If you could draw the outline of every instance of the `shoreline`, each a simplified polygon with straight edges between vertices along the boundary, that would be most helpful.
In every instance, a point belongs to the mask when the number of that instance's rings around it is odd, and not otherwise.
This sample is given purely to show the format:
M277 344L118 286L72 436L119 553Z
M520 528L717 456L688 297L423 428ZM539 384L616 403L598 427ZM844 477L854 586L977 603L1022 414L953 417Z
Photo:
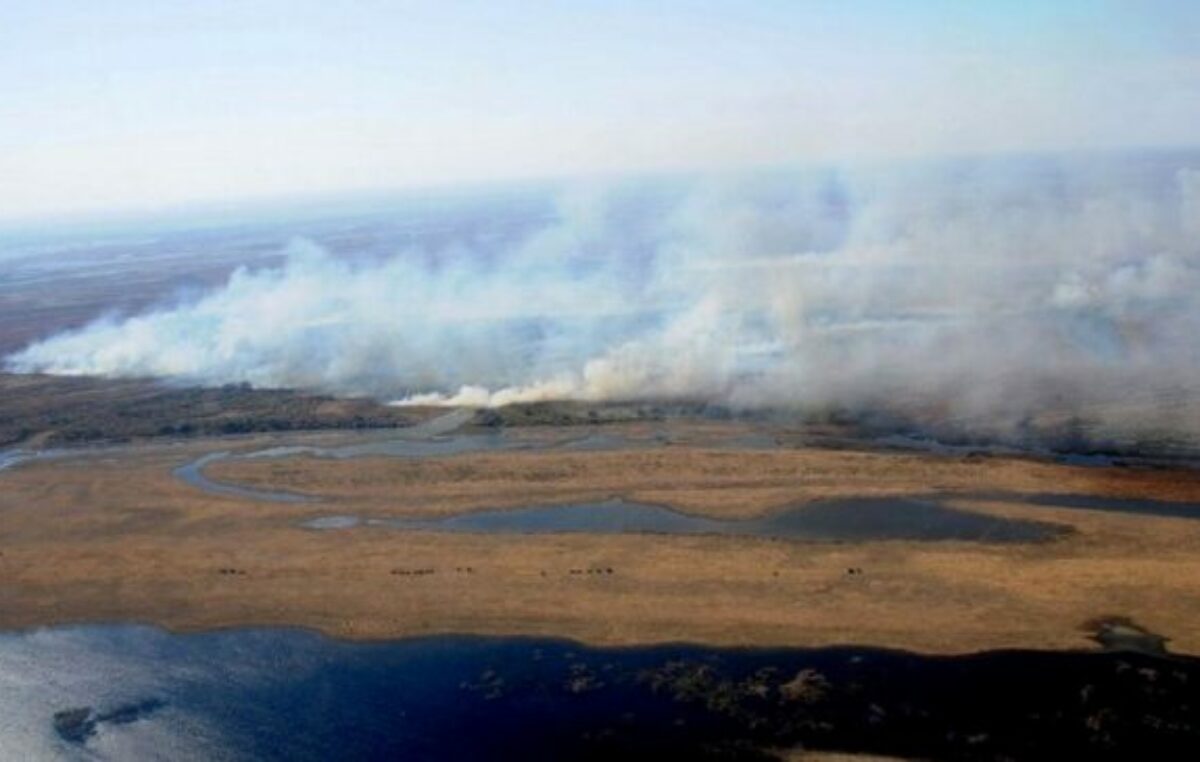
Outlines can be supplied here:
M440 642L546 644L618 653L660 650L710 650L737 654L820 653L867 651L896 656L909 656L931 659L954 659L1002 655L1015 656L1116 656L1127 654L1167 661L1200 661L1200 654L1180 653L1168 650L1160 652L1136 647L1107 647L1101 644L1096 633L1085 637L1093 646L1055 648L1031 646L985 648L959 651L925 650L858 642L834 642L819 644L741 644L686 640L646 641L594 641L565 635L451 631L430 633L356 637L333 634L314 627L294 624L233 624L198 627L173 627L151 620L81 620L14 628L0 625L0 637L22 637L43 632L132 629L144 629L172 637L184 638L263 633L293 633L313 636L334 644L349 646L419 645L426 642ZM1153 639L1156 634L1140 631Z
M351 635L303 624L240 622L210 625L168 625L165 620L99 619L71 619L17 626L6 625L0 616L0 638L11 636L20 637L47 631L133 628L150 630L174 637L198 637L247 633L298 633L312 635L336 644L365 646L416 644L427 641L551 643L605 651L625 652L660 649L715 650L738 653L873 651L886 654L948 659L993 655L1117 655L1126 653L1163 660L1200 660L1200 652L1190 653L1168 650L1158 653L1140 648L1106 647L1099 642L1096 633L1088 634L1081 629L1082 640L1090 645L1053 647L1036 645L980 647L961 650L924 649L859 641L801 642L720 642L697 640L607 640L548 633L490 631L486 630L413 632L398 631L395 635ZM1147 637L1160 637L1153 633L1142 631ZM1124 619L1116 615L1111 620Z

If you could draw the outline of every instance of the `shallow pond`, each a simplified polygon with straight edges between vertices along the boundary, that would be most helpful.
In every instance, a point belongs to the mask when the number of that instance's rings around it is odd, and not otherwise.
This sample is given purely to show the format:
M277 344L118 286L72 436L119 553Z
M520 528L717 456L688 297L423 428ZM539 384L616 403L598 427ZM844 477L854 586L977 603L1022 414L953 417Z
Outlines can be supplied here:
M693 515L660 506L614 499L602 502L476 511L432 519L396 518L361 520L353 516L328 516L308 520L301 525L311 529L343 529L363 524L410 530L504 534L590 533L595 534L644 533L687 535L710 534L818 541L914 540L931 541L957 540L1002 543L1046 541L1065 535L1070 529L1058 524L1008 519L957 509L929 501L897 498L822 500L747 520L723 520Z

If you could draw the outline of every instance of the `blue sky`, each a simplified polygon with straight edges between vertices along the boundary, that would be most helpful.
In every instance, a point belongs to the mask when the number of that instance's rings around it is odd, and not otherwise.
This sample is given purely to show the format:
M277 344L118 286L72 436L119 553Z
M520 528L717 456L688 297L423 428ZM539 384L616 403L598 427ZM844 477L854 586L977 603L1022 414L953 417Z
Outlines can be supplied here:
M943 0L741 2L687 1L459 2L261 0L170 2L143 0L4 0L0 5L0 219L158 207L190 202L627 171L751 166L798 162L995 151L1192 145L1200 136L1200 2L1145 0L947 2Z

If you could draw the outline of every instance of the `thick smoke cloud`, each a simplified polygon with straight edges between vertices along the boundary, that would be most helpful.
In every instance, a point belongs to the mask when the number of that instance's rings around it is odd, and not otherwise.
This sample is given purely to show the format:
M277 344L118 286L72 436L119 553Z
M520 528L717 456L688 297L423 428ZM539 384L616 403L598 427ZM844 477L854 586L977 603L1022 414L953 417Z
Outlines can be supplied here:
M1195 437L1200 431L1200 157L1163 155L958 161L878 170L824 171L702 181L647 190L577 191L563 195L557 220L501 252L465 245L437 252L400 251L386 262L358 266L330 256L309 241L294 242L284 268L237 271L225 286L199 300L49 338L7 359L12 370L117 376L154 375L212 384L244 381L261 386L295 386L423 403L488 405L537 400L687 399L733 406L846 412L920 422L929 428L981 436L1021 436L1030 431L1080 429L1093 438Z

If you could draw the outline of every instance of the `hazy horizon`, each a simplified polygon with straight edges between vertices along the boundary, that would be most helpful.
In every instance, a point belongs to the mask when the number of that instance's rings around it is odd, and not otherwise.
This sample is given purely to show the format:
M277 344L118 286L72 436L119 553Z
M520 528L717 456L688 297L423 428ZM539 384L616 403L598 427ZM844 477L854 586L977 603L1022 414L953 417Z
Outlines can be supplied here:
M121 214L253 200L635 173L706 171L996 153L1188 147L1197 143L1200 93L1200 8L1181 1L969 4L947 2L737 3L698 0L654 8L635 3L572 3L569 8L525 3L237 3L171 4L12 0L0 12L0 224L68 216Z

